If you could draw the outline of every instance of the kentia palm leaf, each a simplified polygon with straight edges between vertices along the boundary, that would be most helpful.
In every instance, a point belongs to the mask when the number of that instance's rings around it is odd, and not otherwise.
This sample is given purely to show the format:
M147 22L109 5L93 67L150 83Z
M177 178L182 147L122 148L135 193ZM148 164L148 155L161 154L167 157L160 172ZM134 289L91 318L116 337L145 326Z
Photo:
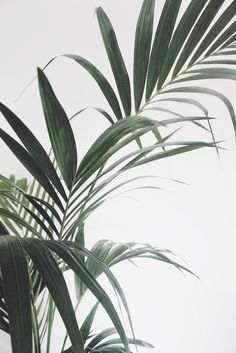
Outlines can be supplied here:
M200 64L208 68L212 67L215 61L208 58L216 59L216 55L235 55L236 50L226 51L236 40L236 32L235 22L231 22L236 17L236 0L231 0L223 10L224 0L191 0L184 13L178 17L183 2L179 1L166 0L163 7L160 18L155 31L155 36L152 41L152 29L155 0L144 0L141 9L136 28L134 56L134 95L135 101L133 105L138 110L138 114L142 114L144 108L155 103L159 106L160 100L156 98L161 94L169 93L169 86L178 83L195 80L222 79L234 79L225 72L191 76L186 74L190 73L192 69ZM110 21L104 11L100 7L97 12L104 42L114 74L117 80L123 81L123 89L128 89L127 73L122 55L118 46L116 36ZM208 128L205 124L196 126L208 129L213 141L215 140L211 123L207 122ZM235 130L235 115L234 110L230 108L230 114ZM144 84L146 84L146 100L140 108L144 91ZM233 62L221 61L222 69ZM105 94L106 98L114 99L114 92ZM122 83L118 83L119 94L126 91L120 89ZM176 98L180 99L185 98L184 96L175 94ZM158 2L155 10L161 11ZM173 98L168 95L165 102L168 104L168 98ZM76 55L68 55L68 56L76 59ZM131 97L128 92L126 98ZM201 105L201 98L197 100ZM103 94L105 89L101 87ZM156 86L157 92L153 91ZM181 105L178 109L183 110ZM158 132L155 136L160 136ZM126 116L128 112L126 108ZM153 131L157 131L156 127Z
M120 261L143 257L163 261L185 270L164 252L148 245L117 244L107 241L100 241L89 251L85 249L85 237L83 233L83 224L87 217L102 204L116 190L138 178L112 184L120 175L137 166L204 147L217 147L207 106L201 103L200 95L205 94L221 99L228 110L236 132L236 120L233 105L223 93L215 89L193 85L196 80L235 79L235 71L227 66L234 65L236 35L235 30L236 0L230 1L222 12L224 0L191 0L185 11L181 16L182 1L165 0L158 24L153 29L155 0L143 0L136 27L133 75L134 103L132 98L129 74L112 23L103 9L99 8L97 14L101 34L115 80L118 93L95 65L78 55L71 54L65 55L83 67L95 80L108 103L110 111L96 107L97 112L105 117L112 125L93 144L81 161L77 160L77 148L70 121L43 71L38 68L38 80L44 115L55 161L48 155L38 140L20 119L6 105L0 104L0 110L19 138L20 143L0 128L0 137L35 179L29 186L25 179L20 181L0 177L0 188L1 221L0 230L0 264L2 273L0 277L0 329L11 333L13 353L32 353L32 332L35 353L40 353L40 346L47 332L47 350L50 351L50 339L56 306L63 319L73 347L68 352L85 352L87 348L94 352L127 352L133 339L127 339L122 323L112 303L95 278L104 272L124 306L132 327L126 300L119 284L108 268ZM88 287L109 314L116 328L106 332L118 332L120 338L106 341L101 340L105 333L90 340L91 349L83 344L90 331L96 308L91 313L83 327L85 331L79 330L63 275L70 267L76 273L78 294L81 298ZM167 126L192 123L210 133L213 143L198 141L175 141L177 129L165 132ZM147 146L140 142L143 135L152 131L158 142ZM170 114L170 117L156 121L145 116L147 111ZM182 115L184 103L200 110L200 114ZM46 300L46 308L40 318L39 315L47 289L50 293ZM176 102L176 109L168 108L170 102ZM128 145L132 150L119 155ZM139 148L133 148L132 141L138 142ZM198 93L198 99L186 95ZM74 116L83 112L86 108L80 108ZM135 107L137 112L133 115L130 107ZM4 236L6 232L17 237ZM161 10L157 1L156 11ZM13 290L19 294L16 298L13 294ZM7 276L7 267L12 276Z

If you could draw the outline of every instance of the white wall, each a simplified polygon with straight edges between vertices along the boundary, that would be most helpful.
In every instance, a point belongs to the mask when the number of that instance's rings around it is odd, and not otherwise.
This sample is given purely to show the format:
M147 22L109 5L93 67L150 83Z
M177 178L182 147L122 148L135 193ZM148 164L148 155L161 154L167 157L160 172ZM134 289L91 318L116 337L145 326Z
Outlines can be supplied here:
M236 309L235 296L236 292L235 277L236 266L235 253L235 238L236 154L233 131L227 111L216 99L205 97L203 102L210 107L211 115L219 118L214 124L217 140L228 140L224 145L230 150L222 151L218 159L214 150L203 150L150 165L142 169L141 174L151 174L185 181L189 186L161 180L154 181L157 185L161 185L168 191L139 191L128 195L133 198L118 197L109 202L89 219L86 229L89 245L101 238L109 238L119 241L130 241L145 242L170 249L186 261L188 267L199 276L199 280L188 274L180 272L166 265L146 260L138 261L138 269L128 264L119 266L115 271L126 293L132 314L137 336L153 343L160 353L234 353L236 349L235 334ZM42 67L50 58L63 53L77 53L91 60L107 74L111 76L105 53L102 44L94 12L95 6L102 6L108 13L116 29L124 55L131 69L133 37L136 18L141 4L140 0L119 1L51 0L32 1L0 0L1 63L0 68L0 100L8 105L27 122L43 143L48 144L40 106L36 81L31 85L19 100L15 101L16 97L34 76L36 71L36 65ZM59 98L69 115L86 106L99 106L106 107L106 103L90 77L75 64L64 58L60 58L46 71ZM89 110L76 124L76 134L80 155L94 139L107 125L106 121ZM1 173L5 175L12 173L25 176L25 171L2 143L1 146ZM211 87L217 87L235 101L235 86L233 82L214 81ZM6 336L0 332L0 353L10 353L9 342ZM104 327L107 322L105 315L101 312L95 327ZM191 128L182 131L185 140L194 138ZM51 353L60 352L55 338L55 347ZM1 126L8 128L1 118ZM160 7L163 1L158 1Z

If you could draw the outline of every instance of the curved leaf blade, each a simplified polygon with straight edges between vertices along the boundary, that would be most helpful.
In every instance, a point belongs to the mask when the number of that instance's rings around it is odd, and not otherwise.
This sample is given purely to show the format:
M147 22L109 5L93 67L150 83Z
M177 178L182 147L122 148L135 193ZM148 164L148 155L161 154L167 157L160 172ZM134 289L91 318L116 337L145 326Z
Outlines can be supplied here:
M32 133L28 127L7 107L2 103L0 103L0 110L3 115L14 131L20 139L26 149L42 170L44 170L46 175L53 184L64 198L65 201L66 195L63 187L61 182L51 161L44 149L37 139Z
M21 242L24 248L34 263L39 272L42 277L43 281L48 289L53 300L63 320L69 336L70 337L74 353L84 353L84 346L82 337L78 326L68 290L64 279L62 273L54 259L44 243L39 241L35 239L25 239Z
M80 56L71 54L62 55L73 60L82 66L94 79L100 88L102 92L107 100L117 119L118 120L122 119L122 115L119 103L115 93L113 89L110 84L104 76L92 63Z
M131 114L131 94L130 83L128 73L121 53L119 47L115 33L111 23L108 17L104 11L100 6L96 12L101 33L105 47L109 60L114 76L123 107L127 117Z
M17 238L6 236L7 237L2 236L0 239L0 264L2 275L6 304L9 317L9 323L12 347L13 353L32 353L32 329L31 314L30 291L28 272L27 264L25 254L20 242Z
M139 110L142 99L146 78L149 58L153 29L153 20L154 16L155 0L144 0L141 9L137 23L135 37L134 55L133 74L133 81L135 105L136 112Z
M158 79L163 63L165 59L171 37L172 35L176 20L182 0L166 0L164 5L158 25L156 31L154 41L152 47L148 71L146 91L146 101L150 98Z
M235 21L222 33L212 45L209 49L205 55L205 57L207 57L217 50L219 47L231 37L231 35L235 34L236 28L236 21ZM222 54L221 52L220 55Z
M96 280L90 273L86 268L84 264L80 261L79 257L74 255L72 251L70 251L69 247L65 247L65 243L61 244L55 241L53 242L48 242L48 247L58 254L68 265L81 279L89 289L94 295L104 308L115 326L124 346L129 353L128 341L122 324L116 310L107 294L106 293Z
M167 52L165 60L162 67L158 82L158 90L160 90L170 71L174 63L176 58L180 51L190 31L198 17L203 8L207 2L207 0L192 0L189 5L178 24L178 25L174 33Z
M203 40L193 56L189 63L189 66L196 62L196 61L211 44L218 35L226 26L235 15L236 13L236 0L234 0L226 9L209 31Z
M210 0L210 1L197 21L190 34L184 46L175 66L172 77L176 77L179 72L184 65L195 48L201 40L212 21L220 8L224 2L224 0Z
M234 109L232 104L226 96L221 93L217 91L212 89L199 86L187 86L183 87L179 87L172 89L165 90L165 93L171 93L180 92L184 93L188 92L193 93L199 93L211 95L216 97L222 101L228 110L232 121L235 133L236 133L236 118Z
M63 211L63 207L61 202L57 194L48 179L43 170L39 167L37 163L31 156L20 144L4 131L0 128L0 137L5 143L16 157L23 165L27 170L39 183L47 192L55 202L62 211Z
M49 136L54 154L61 173L69 190L71 187L73 182L77 167L77 152L75 140L73 132L70 124L66 114L64 110L53 91L51 86L47 78L42 70L38 69L38 81L40 94L45 118Z

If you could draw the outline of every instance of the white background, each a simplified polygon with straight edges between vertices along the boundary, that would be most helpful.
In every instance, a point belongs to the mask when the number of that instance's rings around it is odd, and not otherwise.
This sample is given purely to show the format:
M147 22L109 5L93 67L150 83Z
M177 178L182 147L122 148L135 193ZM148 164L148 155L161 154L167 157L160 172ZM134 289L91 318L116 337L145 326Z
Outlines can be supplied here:
M166 191L141 191L129 193L130 198L118 197L108 202L88 220L86 230L88 246L101 238L110 238L116 241L130 241L145 242L172 250L186 262L187 266L199 276L200 280L186 273L181 273L167 265L145 260L137 262L138 269L129 264L119 265L114 271L124 288L130 307L137 337L153 343L157 347L153 350L162 353L235 353L236 292L235 277L236 264L235 253L235 241L236 154L233 131L229 116L223 105L213 98L205 97L201 101L209 106L211 115L218 118L214 125L217 140L226 140L224 145L228 150L222 151L219 159L214 150L203 150L169 159L144 168L137 173L155 175L185 181L189 186L156 179L155 184L165 187ZM19 100L14 102L18 95L35 75L37 66L42 67L51 58L59 54L72 53L81 55L89 59L111 78L111 73L100 36L94 11L97 6L102 6L108 14L117 32L121 49L131 73L133 42L135 23L141 4L140 0L117 1L53 0L30 1L0 0L1 63L0 68L0 100L10 107L31 127L45 146L49 146L40 105L36 81L31 85ZM56 93L69 115L86 106L108 107L93 81L79 66L65 58L58 58L47 71ZM108 125L104 119L88 110L74 126L80 155L102 130ZM1 145L1 173L7 176L12 173L22 177L26 172L2 143ZM215 81L210 85L225 93L235 102L235 86L234 82ZM10 353L9 340L5 334L0 333L0 353ZM183 135L185 140L201 138L201 133L184 128ZM102 311L95 323L95 328L105 328L109 323ZM52 353L59 352L59 338L62 328L58 323ZM157 15L163 1L158 1ZM1 126L8 128L1 118ZM188 110L182 113L188 115Z

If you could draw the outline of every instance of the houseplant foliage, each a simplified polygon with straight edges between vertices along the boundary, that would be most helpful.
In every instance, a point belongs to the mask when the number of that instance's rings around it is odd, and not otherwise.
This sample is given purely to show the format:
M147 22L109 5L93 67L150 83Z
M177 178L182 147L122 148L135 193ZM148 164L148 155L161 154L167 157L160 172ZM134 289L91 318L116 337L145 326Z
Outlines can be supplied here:
M61 351L65 353L104 352L129 352L130 343L150 347L150 345L135 338L129 311L122 289L109 268L121 261L145 257L168 263L180 269L186 269L176 262L167 251L152 247L147 244L118 244L108 240L100 240L89 251L85 245L84 225L88 216L105 202L107 198L117 190L141 178L141 176L114 183L119 176L134 168L150 162L191 151L204 147L215 147L218 152L207 107L201 103L201 95L207 94L218 98L226 105L235 130L236 125L234 109L228 98L218 91L194 83L204 79L235 79L236 72L233 68L236 40L234 17L236 13L236 1L230 1L227 8L222 10L224 0L192 0L181 17L181 0L166 0L156 29L153 25L155 0L144 0L136 26L133 71L133 103L131 92L130 76L125 65L112 24L103 9L97 8L97 17L102 37L116 84L117 92L101 72L92 63L78 55L63 55L79 64L92 75L107 100L110 111L94 108L112 124L95 141L80 161L78 157L76 140L70 121L43 70L38 69L38 82L41 100L52 151L48 154L38 140L21 120L4 104L0 103L0 111L15 132L20 142L0 128L0 137L34 178L30 183L25 179L0 177L1 194L0 261L1 272L0 283L0 328L10 334L13 353L41 353L42 342L46 342L46 353L50 352L51 335L55 310L58 310L64 322L71 345L67 350L64 343ZM97 302L79 328L66 283L63 274L71 269L75 274L77 307L87 291L92 292ZM204 130L210 137L210 141L176 141L176 130L171 130L172 125L190 123ZM124 307L130 325L131 339L127 337L122 321L114 304L96 280L102 273L106 276L118 298L120 305ZM105 309L114 326L94 336L91 335L92 324L99 304ZM146 116L146 111L157 111L170 114L168 119L154 120ZM186 116L182 114L184 103L200 110L198 115ZM154 134L154 143L145 146L142 137L148 133ZM176 111L168 108L169 102L176 102ZM189 93L199 94L198 99L189 97ZM82 114L86 108L82 108L75 115ZM116 332L120 338L110 338ZM52 63L54 57L46 66Z

